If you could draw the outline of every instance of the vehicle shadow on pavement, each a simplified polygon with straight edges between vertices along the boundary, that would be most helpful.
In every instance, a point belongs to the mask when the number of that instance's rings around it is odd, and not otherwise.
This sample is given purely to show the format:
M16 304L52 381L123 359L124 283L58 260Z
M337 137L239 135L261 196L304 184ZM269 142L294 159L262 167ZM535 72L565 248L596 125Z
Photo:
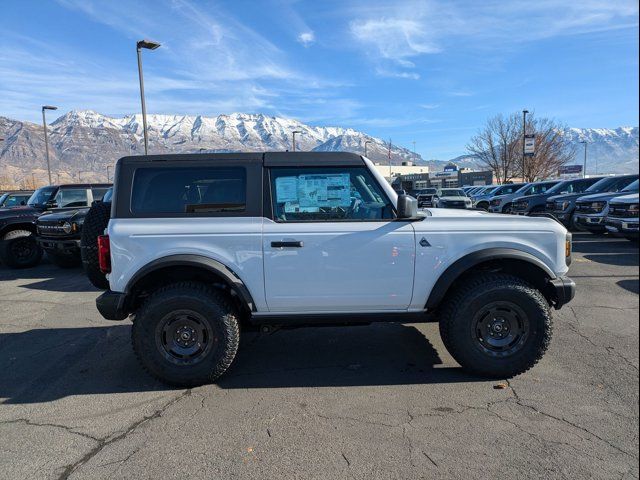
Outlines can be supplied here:
M50 264L47 264L28 269L10 269L0 265L0 282L7 281L26 281L35 280L34 282L21 284L19 288L22 288L45 291L62 292L84 292L99 291L93 287L85 275L81 267L63 269Z
M379 324L366 327L319 328L279 331L270 335L248 333L244 338L236 361L227 374L217 383L223 389L423 384L436 383L480 381L484 379L467 375L459 368L432 368L442 362L430 342L415 327L396 324ZM17 333L0 333L0 396L5 404L21 404L53 401L67 396L168 390L172 389L152 379L137 363L130 344L130 324L106 327L35 329Z
M635 294L639 294L640 292L640 284L638 279L624 279L626 280L621 280L615 283L618 285L618 286L630 292Z
M589 254L584 256L584 258L596 263L618 266L639 266L640 255L636 252L619 252L613 253L609 254Z

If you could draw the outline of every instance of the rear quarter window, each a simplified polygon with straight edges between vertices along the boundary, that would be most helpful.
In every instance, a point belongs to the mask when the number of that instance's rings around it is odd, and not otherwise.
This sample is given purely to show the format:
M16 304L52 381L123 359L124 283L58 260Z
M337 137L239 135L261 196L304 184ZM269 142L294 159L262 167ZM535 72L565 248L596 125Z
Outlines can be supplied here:
M161 168L138 168L134 176L131 200L131 212L135 214L169 214L177 216L193 216L213 214L232 214L246 211L247 176L245 167L163 167Z

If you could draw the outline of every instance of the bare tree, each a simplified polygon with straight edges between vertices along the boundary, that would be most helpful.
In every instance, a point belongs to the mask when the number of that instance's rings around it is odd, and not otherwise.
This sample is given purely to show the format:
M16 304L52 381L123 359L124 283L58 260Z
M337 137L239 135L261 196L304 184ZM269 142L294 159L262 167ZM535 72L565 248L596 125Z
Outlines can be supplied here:
M485 126L472 138L467 146L468 152L477 158L482 165L491 170L499 183L505 183L514 178L522 155L517 151L520 144L521 129L518 125L518 114L513 114L506 118L500 114L488 120Z
M535 118L532 113L527 120L526 134L535 134L535 156L523 158L523 147L524 135L520 113L514 113L506 117L500 114L488 120L485 126L472 138L467 146L468 152L477 158L480 164L491 170L499 183L505 183L516 177L520 177L527 181L531 182L557 175L560 167L568 163L575 155L574 147L562 133L567 129L563 125L546 118Z
M566 131L566 126L560 124L552 120L545 118L538 119L532 116L527 122L527 133L531 133L535 134L535 155L531 157L526 157L523 166L524 172L523 176L525 181L531 182L557 176L560 168L572 160L575 156L575 147L563 133Z

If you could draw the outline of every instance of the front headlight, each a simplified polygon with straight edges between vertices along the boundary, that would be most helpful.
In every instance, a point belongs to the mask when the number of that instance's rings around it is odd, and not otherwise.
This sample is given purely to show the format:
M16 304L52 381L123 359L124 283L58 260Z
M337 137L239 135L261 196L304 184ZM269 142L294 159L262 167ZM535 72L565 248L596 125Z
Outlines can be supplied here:
M607 202L592 202L591 207L591 208L594 212L599 213L603 211L607 204Z
M630 205L628 210L629 210L630 213L638 215L639 211L639 204L634 204Z
M568 209L570 205L570 202L568 201L560 201L555 203L555 210L560 211L564 211Z
M524 209L528 208L529 204L529 202L527 201L521 201L523 202L519 202L518 206L523 209Z
M65 222L62 226L63 231L67 234L71 233L73 231L73 227L69 222Z

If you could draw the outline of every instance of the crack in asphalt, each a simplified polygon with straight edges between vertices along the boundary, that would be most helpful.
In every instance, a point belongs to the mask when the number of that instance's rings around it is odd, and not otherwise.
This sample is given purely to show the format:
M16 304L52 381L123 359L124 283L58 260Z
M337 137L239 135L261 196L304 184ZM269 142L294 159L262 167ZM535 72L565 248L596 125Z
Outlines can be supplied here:
M59 428L64 430L72 434L76 435L98 442L100 441L100 439L91 435L76 430L74 429L78 427L72 427L60 424L46 423L40 423L32 421L28 419L22 418L17 419L5 421L0 422L0 424L6 424L23 423L30 426Z
M97 440L98 444L75 463L68 465L57 480L67 480L72 474L98 454L106 447L126 438L127 436L136 431L139 427L160 417L169 408L186 397L191 396L191 390L189 389L177 396L155 411L153 414L146 416L130 425L128 428L116 436L110 435ZM124 459L120 461L110 463L121 463L125 462L133 456L138 451L134 451Z

